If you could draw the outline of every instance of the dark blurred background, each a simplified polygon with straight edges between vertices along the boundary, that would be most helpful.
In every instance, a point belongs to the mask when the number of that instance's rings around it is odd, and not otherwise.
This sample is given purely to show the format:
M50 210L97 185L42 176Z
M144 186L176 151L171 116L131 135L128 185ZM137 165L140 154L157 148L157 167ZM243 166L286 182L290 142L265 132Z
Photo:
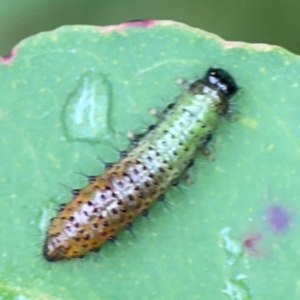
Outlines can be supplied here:
M281 0L153 0L149 1L141 0L0 0L0 55L6 55L17 42L26 37L45 30L51 30L65 24L84 24L103 25L115 24L134 19L169 19L183 22L216 34L228 40L241 41L256 43L268 43L282 46L295 53L300 54L300 36L299 31L300 9L300 0L294 0L285 1Z

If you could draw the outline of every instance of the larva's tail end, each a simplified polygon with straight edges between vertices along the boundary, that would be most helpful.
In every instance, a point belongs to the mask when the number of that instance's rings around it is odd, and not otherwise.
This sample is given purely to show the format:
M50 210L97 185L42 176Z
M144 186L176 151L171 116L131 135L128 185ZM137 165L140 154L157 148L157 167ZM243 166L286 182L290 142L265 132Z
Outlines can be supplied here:
M42 254L45 260L49 262L55 262L61 260L62 260L62 258L56 255L55 256L51 254L50 255L49 246L48 248L49 241L47 237L46 239L43 246Z
M49 262L55 262L63 260L67 259L63 253L62 249L56 248L54 249L54 247L51 241L52 240L51 237L47 237L45 240L43 247L42 254L45 260ZM52 247L53 249L51 252Z
M70 254L70 247L60 244L55 245L55 244L52 239L54 237L48 236L45 240L43 247L42 254L45 260L49 262L55 262L65 260L69 260L75 258L80 258L80 259L84 257L84 254L80 253L74 253ZM97 249L93 249L94 252Z
M216 68L210 67L207 71L204 77L204 81L214 86L219 90L221 91L224 96L228 99L229 99L236 94L239 89L239 88L234 79L228 72L220 68Z

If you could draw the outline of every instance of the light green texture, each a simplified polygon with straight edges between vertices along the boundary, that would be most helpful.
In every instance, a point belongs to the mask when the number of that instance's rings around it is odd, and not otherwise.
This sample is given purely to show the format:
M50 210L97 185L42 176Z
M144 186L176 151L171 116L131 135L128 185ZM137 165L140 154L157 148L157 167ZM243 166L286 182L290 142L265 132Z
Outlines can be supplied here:
M0 113L1 150L0 202L1 212L0 259L0 299L133 299L296 299L300 298L299 184L300 134L299 96L300 92L300 58L278 47L225 42L213 35L175 22L159 22L151 27L125 27L102 28L83 26L68 26L24 40L15 49L17 55L7 64L0 64ZM128 144L125 137L126 131L141 132L156 121L148 112L151 108L162 109L182 91L175 82L179 77L190 81L201 76L210 65L224 68L235 78L241 89L234 106L237 118L234 122L224 121L215 135L216 160L211 161L200 155L190 173L194 184L181 183L179 187L170 189L166 196L171 208L158 203L150 210L150 220L140 219L135 222L136 240L127 232L120 233L118 245L107 244L100 253L90 254L83 259L48 264L40 255L46 228L59 203L69 201L71 196L61 184L74 188L84 186L85 178L75 173L98 174L104 169L97 156L106 161L115 161L119 158L116 149L125 149ZM80 84L86 75L91 73L98 84L95 95L96 107L94 120L100 128L92 132L82 131L80 126L68 127L70 120L70 104L78 103L74 97L80 90ZM283 233L274 234L266 224L265 211L269 205L281 205L292 215L287 228ZM258 255L251 255L242 248L242 240L253 232L261 234L264 238L258 242ZM87 126L86 119L89 114L84 114L83 126ZM99 82L95 79L94 74L99 74ZM103 137L95 139L95 132Z

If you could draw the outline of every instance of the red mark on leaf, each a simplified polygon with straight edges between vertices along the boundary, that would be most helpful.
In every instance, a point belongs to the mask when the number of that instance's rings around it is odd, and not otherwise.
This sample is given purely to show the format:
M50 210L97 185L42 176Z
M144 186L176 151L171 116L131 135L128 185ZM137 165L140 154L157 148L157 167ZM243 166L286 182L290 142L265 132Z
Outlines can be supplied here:
M13 48L10 52L10 53L6 55L1 57L0 55L0 62L2 62L4 64L9 64L13 59L17 52L16 48Z
M263 237L261 234L257 233L252 233L254 234L250 234L244 239L243 244L248 254L254 256L261 256L262 254L260 250L259 249L259 244Z
M130 27L149 27L155 24L157 22L154 20L132 20L134 21L129 21L118 25L114 25L101 27L99 28L100 32L104 33L114 31L121 31L126 29Z
M273 206L268 207L266 213L266 219L267 223L271 230L275 233L281 233L286 230L289 226L291 220L291 216L290 215L286 210L286 209L281 206L277 205L273 205Z
M155 22L155 20L134 20L126 22L125 21L124 25L130 27L148 27L152 26Z

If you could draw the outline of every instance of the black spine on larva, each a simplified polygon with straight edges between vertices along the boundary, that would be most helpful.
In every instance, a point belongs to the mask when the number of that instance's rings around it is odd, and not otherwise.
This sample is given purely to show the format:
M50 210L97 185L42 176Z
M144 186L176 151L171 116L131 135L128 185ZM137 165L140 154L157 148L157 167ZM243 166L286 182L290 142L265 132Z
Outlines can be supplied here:
M219 90L220 90L226 99L227 100L231 98L238 90L238 86L233 78L229 73L222 69L218 68L209 68L206 73L203 79L203 81L209 84L214 86Z

